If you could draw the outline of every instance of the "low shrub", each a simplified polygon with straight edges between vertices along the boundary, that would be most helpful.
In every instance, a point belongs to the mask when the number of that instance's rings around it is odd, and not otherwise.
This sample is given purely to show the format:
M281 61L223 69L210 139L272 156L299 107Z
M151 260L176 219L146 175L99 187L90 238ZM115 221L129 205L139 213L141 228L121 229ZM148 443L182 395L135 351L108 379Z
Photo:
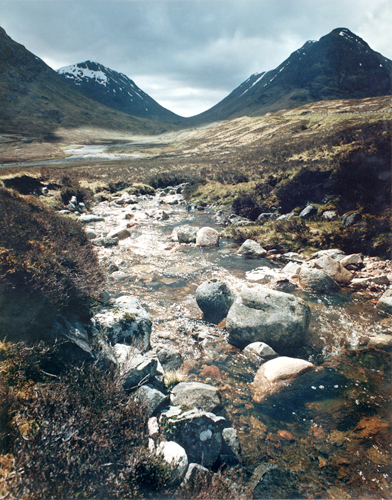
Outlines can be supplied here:
M3 318L7 316L7 312L17 311L21 308L30 308L33 313L35 307L43 307L38 323L44 324L45 316L49 317L51 313L74 313L81 317L88 317L91 299L98 296L105 279L104 274L99 265L96 254L87 238L80 222L59 215L34 197L24 197L0 187L0 311ZM3 331L4 336L9 332Z
M22 499L87 498L150 497L158 492L163 493L170 483L171 467L159 456L148 450L147 410L141 403L137 402L125 392L114 369L103 372L95 365L72 368L64 375L43 383L35 384L29 383L28 372L33 361L26 353L19 358L19 394L12 399L2 398L0 405L0 417L13 432L8 432L8 441L2 440L3 452L11 453L14 458L13 470L3 486L3 491L7 491L12 497ZM10 386L11 379L5 380L3 376L0 381L0 393L15 392L15 388ZM24 381L24 389L21 393L20 381Z
M87 187L82 187L79 182L74 176L69 175L65 175L60 179L60 184L62 187L60 193L61 199L65 206L69 204L70 200L75 196L79 204L80 203L84 203L87 208L94 202L94 194L92 190Z

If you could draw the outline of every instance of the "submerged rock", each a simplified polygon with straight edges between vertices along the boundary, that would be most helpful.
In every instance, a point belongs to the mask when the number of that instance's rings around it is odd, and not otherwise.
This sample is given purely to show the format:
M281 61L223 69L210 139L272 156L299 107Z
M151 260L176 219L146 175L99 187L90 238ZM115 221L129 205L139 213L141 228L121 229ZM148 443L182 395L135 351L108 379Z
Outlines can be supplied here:
M202 311L204 315L204 319L209 322L216 324L219 324L226 316L235 299L235 295L230 289L224 281L210 280L201 284L196 291L196 300L199 307Z
M229 333L229 342L239 347L244 347L249 344L258 341L266 343L279 352L283 352L289 348L302 346L306 340L311 313L307 304L301 299L289 294L272 290L260 285L255 285L251 287L244 287L232 306L227 316L226 327Z

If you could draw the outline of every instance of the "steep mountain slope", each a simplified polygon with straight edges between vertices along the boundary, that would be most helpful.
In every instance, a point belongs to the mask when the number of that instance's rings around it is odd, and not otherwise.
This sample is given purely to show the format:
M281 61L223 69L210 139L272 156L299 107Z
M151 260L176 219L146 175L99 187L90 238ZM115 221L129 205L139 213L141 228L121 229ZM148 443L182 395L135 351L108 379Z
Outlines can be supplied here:
M153 99L136 85L133 81L123 74L110 69L97 62L85 61L85 62L61 68L57 71L60 76L84 95L112 108L119 110L130 115L170 123L181 123L185 121L182 117L173 113L160 105Z
M357 99L391 94L392 61L372 50L366 42L345 28L337 28L317 42L308 41L273 71L253 75L238 87L228 96L212 108L190 119L195 124L221 120L227 118L247 115L258 116L268 112L295 108L307 103L323 100L346 99Z
M162 130L163 125L147 120L130 116L102 105L87 98L79 92L71 88L57 73L24 47L11 39L1 27L0 30L0 133L36 134L51 139L55 130L59 128L96 127L108 129L136 132L150 132L154 133Z

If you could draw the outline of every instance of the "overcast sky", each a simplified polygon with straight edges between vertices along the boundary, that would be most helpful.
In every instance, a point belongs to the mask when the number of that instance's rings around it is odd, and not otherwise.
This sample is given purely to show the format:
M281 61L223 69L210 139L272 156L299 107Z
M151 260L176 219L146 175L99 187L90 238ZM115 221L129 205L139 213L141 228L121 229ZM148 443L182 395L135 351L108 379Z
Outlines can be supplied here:
M365 40L371 48L392 59L391 29L392 23L392 0L0 0L0 24L13 39L41 58L54 69L86 60L97 61L130 77L143 90L165 107L183 116L190 116L206 110L225 97L252 74L273 69L308 40L317 40L337 27L346 27Z

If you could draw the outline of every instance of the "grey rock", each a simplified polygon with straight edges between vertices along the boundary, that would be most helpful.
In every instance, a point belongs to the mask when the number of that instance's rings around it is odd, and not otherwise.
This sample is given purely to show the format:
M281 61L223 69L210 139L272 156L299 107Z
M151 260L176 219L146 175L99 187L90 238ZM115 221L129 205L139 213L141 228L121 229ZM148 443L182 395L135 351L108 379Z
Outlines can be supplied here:
M181 354L177 351L171 350L164 348L155 348L156 354L160 362L166 371L170 371L177 370L181 366L183 362L183 358Z
M380 298L377 303L377 307L376 305L378 311L383 313L392 314L392 289L388 289Z
M99 237L92 240L91 241L94 246L99 246L106 247L106 248L118 245L119 239L118 237L114 238L107 237L103 236L104 237Z
M269 359L277 357L278 355L269 345L263 342L255 342L250 344L245 347L243 352L247 354L255 354L260 357L262 358Z
M213 413L197 410L193 410L182 412L180 408L176 407L172 407L166 412L162 412L160 420L169 435L185 449L188 456L189 461L200 464L208 468L212 467L217 461L221 452L223 440L222 436L222 432L225 425L225 418L217 416Z
M119 227L113 230L108 234L108 238L112 238L113 239L118 238L119 240L123 240L128 238L131 236L131 232L126 228L122 227Z
M269 220L273 220L278 218L279 216L278 214L274 213L263 213L259 215L256 220L259 222L265 222Z
M156 414L163 407L169 403L169 397L161 392L147 385L143 385L136 391L135 398L136 400L140 401L146 405L148 410L148 414L150 417Z
M298 274L300 270L301 266L299 263L295 262L289 262L282 270L283 273L292 274Z
M178 228L176 233L177 235L178 242L187 244L192 243L196 243L196 234L199 229L198 227L194 227L187 225L185 225Z
M364 267L362 254L350 254L352 255L345 256L341 261L340 259L340 264L344 267L349 270L356 270L360 269Z
M289 220L296 215L295 214L293 211L292 213L286 214L280 216L275 220L280 221L284 221Z
M197 232L196 237L196 246L201 247L212 247L219 246L219 241L220 237L218 231L212 228L208 227L203 227Z
M253 498L256 499L278 499L283 500L296 498L300 498L301 496L296 486L295 486L298 478L296 473L288 469L280 468L277 465L263 464L261 466L257 467L251 479L254 485Z
M322 213L322 218L326 220L331 220L337 217L337 215L336 211L326 211Z
M353 274L344 267L343 267L339 261L327 255L324 255L312 261L315 265L321 269L330 276L338 283L342 285L348 285L353 278Z
M300 269L299 274L300 280L300 284L307 290L317 293L323 293L327 294L332 293L337 293L341 291L339 284L335 281L326 273L322 270L308 264L303 264Z
M222 434L223 439L221 452L219 458L221 465L225 464L231 467L237 466L242 461L241 452L241 448L237 432L233 427L223 429Z
M255 241L250 239L247 239L241 246L237 252L239 254L249 258L262 258L267 256L267 251L261 247L262 246Z
M211 385L197 382L181 382L174 387L171 393L170 398L172 405L177 406L185 405L186 406L195 408L209 412L215 412L221 408L222 404L219 392L217 388Z
M244 287L240 295L233 304L227 316L226 327L229 333L229 342L240 347L244 347L251 343L259 341L266 343L279 352L289 348L301 346L306 340L311 314L308 305L301 299L289 294L272 290L260 285L255 285L251 287Z
M209 322L216 324L219 324L226 316L235 299L235 295L230 289L224 281L209 280L201 284L196 291L196 300L199 307L202 311L204 315L204 319Z
M201 474L205 474L209 472L208 469L196 463L190 463L189 465L183 481L183 484L191 483L191 484L196 480L197 480L199 475Z
M104 219L104 217L95 215L93 214L82 214L79 219L81 222L86 224L89 223L97 222L105 220Z
M305 360L282 356L268 361L262 365L258 370L251 386L253 401L258 404L262 403L271 396L296 389L301 382L305 379L301 379L305 374L311 371L315 371L316 367L311 363Z
M124 365L123 370L124 378L125 380L123 385L125 389L135 389L142 385L147 383L156 375L157 371L157 359L152 358L148 358L140 354L136 354Z
M189 461L188 460L187 454L183 447L182 447L177 443L173 441L164 441L159 444L156 451L157 453L162 455L164 459L169 465L174 466L174 468L171 479L171 484L176 484L180 483L184 476L187 470Z
M72 321L61 315L58 315L52 329L52 333L53 337L62 340L60 352L60 357L68 362L80 362L91 361L96 357L94 353L87 333L84 326L77 320Z
M120 343L124 343L135 346L145 351L150 348L151 318L147 311L144 309L137 298L132 296L122 296L114 300L111 308L104 309L100 312L94 315L93 322L97 328L103 330L112 344Z
M345 256L344 252L338 249L329 249L327 250L321 250L316 252L312 255L311 260L314 260L326 255L334 259L341 259L345 257Z
M303 219L307 219L317 214L317 207L316 207L312 205L308 205L300 212L299 217Z
M343 215L341 219L341 222L344 227L349 227L355 224L361 220L362 218L361 214L359 213L347 213Z

